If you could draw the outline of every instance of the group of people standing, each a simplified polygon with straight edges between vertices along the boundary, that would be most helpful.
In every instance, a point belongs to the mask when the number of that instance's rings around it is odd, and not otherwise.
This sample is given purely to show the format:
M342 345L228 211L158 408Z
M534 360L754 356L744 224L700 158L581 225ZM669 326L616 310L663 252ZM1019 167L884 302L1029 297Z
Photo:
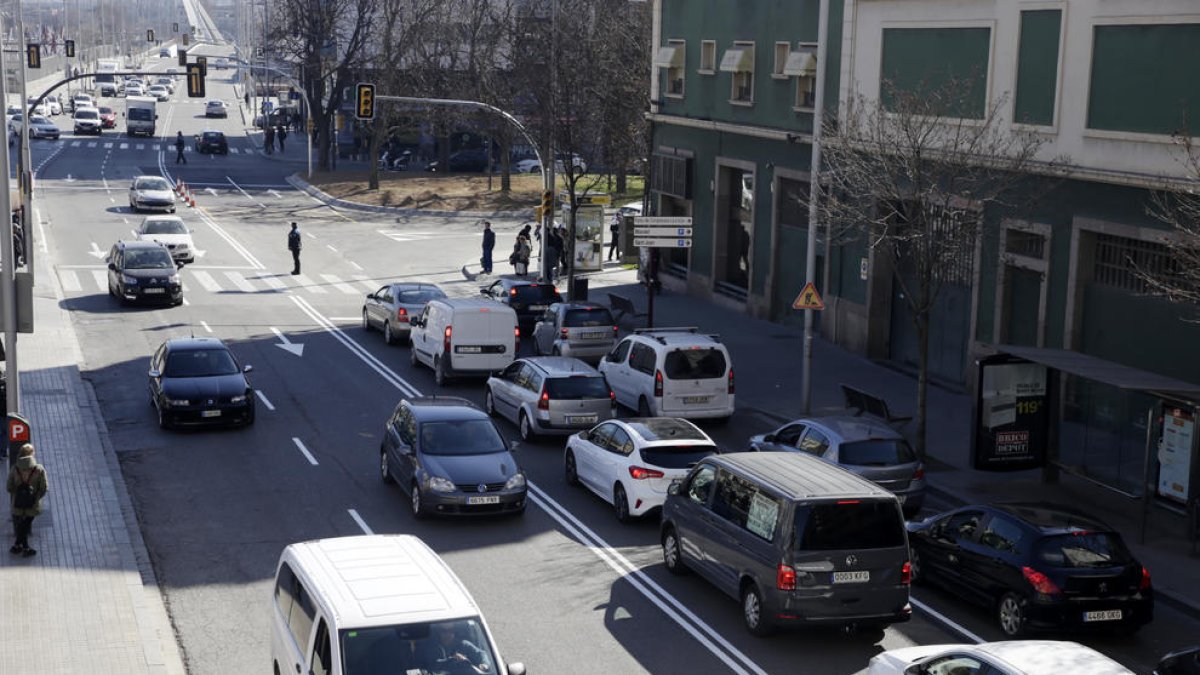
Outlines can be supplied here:
M567 239L564 225L559 224L549 230L546 237L544 258L542 258L542 272L545 279L555 279L560 273L565 273L567 265L566 245ZM531 258L535 249L534 239L539 249L541 244L541 224L535 229L527 222L518 233L508 260L509 264L513 265L516 276L523 277L528 275ZM484 274L493 274L493 253L496 241L495 233L491 228L491 222L484 220L483 223L481 268Z
M264 150L266 154L273 154L275 142L278 141L279 152L283 155L285 141L288 135L287 127L283 125L277 127L271 126L266 126L264 130Z

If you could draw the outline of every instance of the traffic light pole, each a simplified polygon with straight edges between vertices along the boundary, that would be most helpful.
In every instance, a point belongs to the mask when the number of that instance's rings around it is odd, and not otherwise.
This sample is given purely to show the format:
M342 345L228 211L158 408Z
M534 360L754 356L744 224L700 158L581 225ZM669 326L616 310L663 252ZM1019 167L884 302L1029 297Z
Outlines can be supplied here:
M0 192L0 209L5 215L5 223L0 230L0 308L3 312L2 319L4 333L5 361L7 392L6 413L20 411L20 393L18 364L15 274L15 253L13 245L11 210L9 182L9 152L0 153L0 173L4 178L4 185ZM6 100L6 78L0 77L0 100ZM4 52L0 49L0 73L4 72Z

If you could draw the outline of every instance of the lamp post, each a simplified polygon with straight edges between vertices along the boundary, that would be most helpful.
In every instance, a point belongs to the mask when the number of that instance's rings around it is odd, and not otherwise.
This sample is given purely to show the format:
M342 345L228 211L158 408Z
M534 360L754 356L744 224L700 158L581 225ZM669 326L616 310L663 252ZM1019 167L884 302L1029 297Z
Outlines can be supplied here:
M810 168L810 188L806 258L806 283L815 284L817 233L819 216L821 144L825 90L825 77L828 31L828 0L820 0L816 74ZM809 414L811 406L812 366L812 356L814 337L814 309L804 309L804 328L801 406L803 414ZM827 269L830 263L826 260Z

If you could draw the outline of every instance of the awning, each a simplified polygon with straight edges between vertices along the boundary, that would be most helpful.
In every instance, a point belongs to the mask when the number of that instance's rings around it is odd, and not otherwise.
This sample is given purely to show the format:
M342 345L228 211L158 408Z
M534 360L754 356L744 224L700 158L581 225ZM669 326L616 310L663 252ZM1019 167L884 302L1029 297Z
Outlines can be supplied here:
M801 49L803 50L794 51L789 54L782 74L787 76L810 77L814 77L816 74L817 63L815 53L812 49Z
M684 49L679 46L666 46L659 49L655 59L655 66L661 68L681 68L684 64Z
M1200 385L1187 382L1113 362L1083 353L1068 350L1007 345L990 345L993 350L1044 365L1064 373L1099 382L1124 390L1141 391L1167 397L1177 397L1200 402Z
M718 70L724 72L753 72L753 50L748 47L734 47L725 51Z

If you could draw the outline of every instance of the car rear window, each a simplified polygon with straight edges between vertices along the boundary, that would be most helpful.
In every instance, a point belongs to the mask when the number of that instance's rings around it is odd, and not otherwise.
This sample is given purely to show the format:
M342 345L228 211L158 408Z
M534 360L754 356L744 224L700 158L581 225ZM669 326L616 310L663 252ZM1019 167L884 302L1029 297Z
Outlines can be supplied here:
M579 400L584 399L609 399L610 390L603 376L574 376L568 377L549 378L546 383L547 392L551 399Z
M221 132L204 132L204 139L207 141L214 142L224 140L224 134Z
M402 290L397 293L397 301L401 304L423 304L435 299L444 298L445 294L439 290L433 289L419 289L415 290Z
M548 304L559 299L556 291L553 285L528 285L514 287L516 293L513 297L516 301L527 303L541 303Z
M664 445L647 447L641 450L641 454L644 461L658 467L674 469L688 468L701 460L718 452L715 446L704 444L680 444L678 445Z
M905 546L904 524L899 510L894 502L875 500L845 500L836 502L797 506L795 522L796 545L798 550L815 551L892 548Z
M612 316L609 310L605 308L591 308L587 309L571 309L567 311L563 319L563 327L585 327L610 326L614 324Z
M724 353L718 349L708 348L690 348L673 350L667 353L664 366L666 377L670 379L711 379L724 377L726 370L726 361Z
M1051 536L1041 539L1035 546L1035 555L1037 559L1057 567L1082 568L1101 568L1122 566L1131 562L1131 555L1118 534L1104 532L1080 531L1067 534Z
M917 460L913 451L906 441L902 439L872 439L841 444L838 451L838 461L842 464L861 466L888 466L911 463Z

